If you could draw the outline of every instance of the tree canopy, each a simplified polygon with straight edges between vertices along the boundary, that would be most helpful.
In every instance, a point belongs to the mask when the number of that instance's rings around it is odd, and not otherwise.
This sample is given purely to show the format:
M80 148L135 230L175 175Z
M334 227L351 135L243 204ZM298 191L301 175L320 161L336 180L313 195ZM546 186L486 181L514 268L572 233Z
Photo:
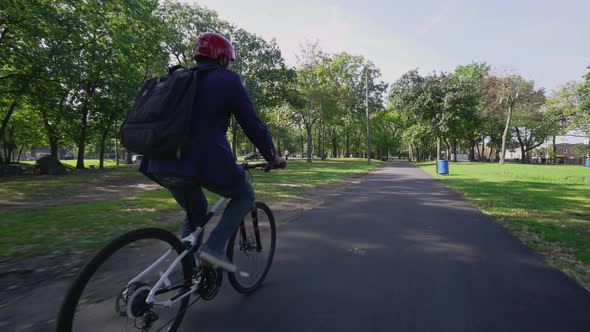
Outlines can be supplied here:
M504 160L508 150L520 149L522 162L530 161L537 148L548 139L573 131L590 137L590 71L581 82L570 82L548 95L531 81L518 74L494 72L488 63L472 63L458 66L451 72L434 72L422 74L416 69L408 71L392 84L383 83L379 67L366 57L345 52L327 53L318 41L302 42L296 66L287 66L276 39L269 40L221 19L216 12L199 5L165 0L53 1L5 0L0 5L0 162L17 161L23 153L35 147L48 146L53 156L60 157L59 151L77 155L77 167L83 168L88 154L101 159L117 150L117 131L140 86L147 79L164 74L173 65L193 66L192 48L198 35L207 31L220 32L234 44L237 58L233 70L239 74L260 116L270 129L280 153L286 149L293 154L306 155L309 162L315 157L388 157L393 154L419 160L441 158L440 143L446 157L455 160L460 153L466 153L469 160ZM228 136L236 158L254 148L233 120ZM131 154L127 151L127 160L131 163ZM372 130L367 138L367 124Z

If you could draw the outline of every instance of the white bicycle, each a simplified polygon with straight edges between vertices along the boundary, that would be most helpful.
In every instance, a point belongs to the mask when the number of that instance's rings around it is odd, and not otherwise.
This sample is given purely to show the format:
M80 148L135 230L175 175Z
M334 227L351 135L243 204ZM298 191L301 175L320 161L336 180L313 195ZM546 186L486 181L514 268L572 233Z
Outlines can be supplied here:
M131 231L115 239L99 251L83 268L67 292L58 316L57 332L85 331L177 331L188 308L200 299L211 300L216 296L222 284L223 274L221 270L201 263L194 253L198 250L198 239L204 229L199 227L186 238L180 239L169 231L158 228L143 228ZM229 282L238 293L250 294L260 287L269 271L274 255L276 239L275 219L270 208L262 202L256 202L255 207L228 241L226 249L228 257L242 272L228 273ZM228 199L222 197L205 217L207 222L224 206ZM244 169L264 168L266 164L244 165ZM197 298L189 304L191 295Z

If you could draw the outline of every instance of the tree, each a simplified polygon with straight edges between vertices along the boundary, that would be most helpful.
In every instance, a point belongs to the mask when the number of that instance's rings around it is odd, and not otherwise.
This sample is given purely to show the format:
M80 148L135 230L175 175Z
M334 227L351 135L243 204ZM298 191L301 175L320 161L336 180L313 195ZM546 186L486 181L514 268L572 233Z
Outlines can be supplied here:
M419 75L418 70L416 69L408 72L392 85L389 98L392 108L404 114L401 121L406 124L407 133L404 133L404 140L411 146L409 150L411 154L414 150L427 151L432 142L429 138L434 137L438 140L446 136L451 137L449 121L452 117L452 113L446 111L454 109L454 106L446 107L455 103L450 99L445 105L445 98L447 94L447 75L443 73L439 74L433 73L424 77ZM437 156L441 153L437 149ZM417 158L424 158L423 154ZM419 156L417 152L415 157Z
M4 154L6 157L6 162L19 161L23 152L33 147L41 145L45 143L45 138L42 129L37 125L40 121L37 113L32 110L29 105L19 108L19 112L16 112L12 118L7 128L4 143Z
M474 150L475 140L478 135L478 130L480 126L480 119L477 113L480 104L480 100L477 85L460 77L451 74L442 81L442 90L444 94L442 113L438 115L438 121L435 125L438 133L452 142L453 161L457 161L458 145L461 141L465 141L466 145L470 147L469 160L474 160Z
M248 92L261 117L275 134L279 150L295 148L299 132L295 126L300 124L304 131L303 140L307 142L308 162L317 151L322 155L331 147L332 155L362 155L391 150L400 134L391 113L383 112L382 96L388 86L379 80L380 71L373 63L359 56L342 53L331 55L323 53L315 43L308 43L300 56L299 66L296 70L285 66L280 50L275 40L268 41L220 19L215 12L194 4L151 0L92 2L9 0L0 3L0 143L4 152L1 162L13 160L16 152L36 144L49 144L53 157L58 157L58 148L76 146L78 168L83 168L86 150L99 154L101 168L113 137L141 83L146 79L163 74L171 64L192 65L192 47L197 36L204 31L215 31L226 35L236 47L237 59L234 68L241 76ZM239 146L246 147L244 136L232 121L231 141L235 154ZM367 94L372 117L366 120L364 104ZM376 128L372 137L365 137L367 121ZM376 147L371 151L365 151L369 141Z
M329 89L332 91L330 95L335 96L338 102L336 114L327 114L330 118L341 126L339 131L344 139L345 156L349 158L351 151L351 138L355 130L355 126L360 123L360 119L364 97L361 93L365 90L360 86L363 78L363 59L359 56L354 56L347 53L341 53L333 56L326 71L328 77ZM332 145L336 145L335 138L338 131L334 127L331 131L332 141Z
M251 99L260 117L264 120L270 120L270 111L290 101L293 90L293 84L296 75L294 70L286 68L279 48L274 39L268 42L260 37L238 28L229 35L236 48L236 62L234 70L239 73ZM232 122L232 147L235 155L238 136L237 123L234 118Z
M365 111L365 100L367 96L366 84L368 88L368 97L370 113L375 113L383 110L383 96L388 86L379 80L381 74L379 70L374 64L363 57L342 52L329 57L331 61L326 61L323 69L324 75L322 75L325 94L326 105L332 105L328 111L322 113L336 112L327 116L340 126L339 130L333 127L327 130L333 141L338 131L344 137L345 155L349 156L352 143L352 137L356 134L358 144L356 148L360 156L363 145L359 140L366 135L366 127L367 121Z
M579 95L579 106L576 111L572 116L570 129L579 131L585 134L589 139L589 146L590 144L590 72L585 75L585 79L584 83L580 86L578 91Z
M402 137L403 141L408 147L408 160L422 160L424 153L432 143L433 134L431 120L423 117L423 101L429 99L422 97L425 80L425 78L418 74L418 70L414 69L403 74L396 82L392 84L388 98L388 108L392 112L397 113L403 132Z
M51 60L51 57L59 53L68 52L71 47L56 48L51 46L49 41L63 35L60 30L56 28L60 24L68 26L68 22L60 16L55 7L50 4L27 0L7 0L0 3L0 81L2 85L0 92L0 144L6 144L5 134L10 125L11 117L18 111L25 108L26 96L35 96L29 93L33 85L44 83L42 71L44 64Z
M590 157L590 144L578 144L574 146L572 148L577 154L582 155L588 157Z
M189 4L166 0L161 3L157 10L156 15L165 28L159 31L155 30L159 33L164 51L169 55L171 64L177 65L178 64L187 67L193 64L192 50L197 37L202 33L211 31L220 33L226 35L230 32L232 28L230 24L220 19L216 12L195 4Z
M529 96L526 101L521 104L514 112L514 129L516 138L521 150L521 162L525 163L530 161L530 151L544 143L547 139L552 127L551 114L541 107L545 101L544 89L539 89Z
M312 42L308 41L300 46L300 50L297 57L299 68L297 72L297 82L300 93L305 101L305 106L296 113L295 117L307 133L307 162L312 163L313 146L312 135L313 126L320 118L322 107L322 94L321 90L323 87L320 82L320 76L326 72L321 70L322 63L328 60L316 41Z
M491 76L486 79L486 86L487 100L490 108L501 108L505 114L505 123L501 141L501 147L499 164L504 164L507 140L512 137L510 130L512 126L512 117L515 108L526 102L528 98L536 94L534 87L534 82L526 80L519 75L512 74L501 76Z
M401 146L401 134L402 128L401 113L392 111L390 108L385 111L376 113L371 119L373 131L373 141L377 149L377 158L381 158L383 154L383 149L385 149L386 158L389 159L390 154L399 154Z
M137 79L139 75L133 75L133 68L142 63L142 57L153 60L149 52L141 52L146 41L143 37L149 37L154 35L142 32L154 28L159 29L161 25L153 25L152 13L156 8L158 2L150 0L136 1L134 6L129 6L125 0L108 2L104 4L92 2L79 2L72 12L78 17L79 29L72 36L72 40L89 45L81 50L73 60L74 66L74 72L78 78L72 86L74 96L75 110L79 117L77 130L73 131L78 150L77 168L84 168L84 158L86 145L88 137L92 136L92 130L97 130L94 125L102 110L110 114L103 117L110 120L106 123L114 121L115 117L111 108L102 108L104 98L111 98L117 99L109 88L115 80L123 80L135 88L142 81ZM121 89L126 92L131 89ZM125 98L130 100L132 95Z
M580 113L581 93L582 84L574 81L570 81L552 93L546 101L544 106L546 110L546 115L545 115L548 127L548 134L553 137L553 146L552 155L556 155L556 143L555 145L556 136L563 135L572 130L575 130L577 126L576 115Z
M275 130L275 141L277 145L277 154L282 155L281 143L283 134L291 123L292 116L293 110L288 103L284 103L284 104L280 106L273 109L270 113L270 117L272 126Z
M487 116L489 113L485 110L484 93L485 89L484 80L489 74L490 66L485 63L473 63L466 65L457 67L450 77L459 81L459 86L465 91L454 99L462 102L458 103L464 107L470 107L463 110L466 116L458 124L458 135L465 140L469 147L469 161L475 160L475 150L478 150L479 159L482 160L482 152L479 148L479 143L485 143L484 129L486 122L490 121Z

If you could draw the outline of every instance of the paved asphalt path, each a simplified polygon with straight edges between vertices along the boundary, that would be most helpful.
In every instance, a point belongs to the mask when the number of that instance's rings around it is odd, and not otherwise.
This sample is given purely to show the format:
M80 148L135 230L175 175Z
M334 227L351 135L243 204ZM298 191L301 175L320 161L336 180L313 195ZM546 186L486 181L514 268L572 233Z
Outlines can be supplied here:
M234 292L228 282L212 302L197 302L189 311L180 330L188 331L432 331L590 331L590 293L559 271L545 264L539 256L440 183L409 163L395 162L369 176L363 181L319 207L304 213L294 221L279 227L275 260L264 287L251 296L242 296Z

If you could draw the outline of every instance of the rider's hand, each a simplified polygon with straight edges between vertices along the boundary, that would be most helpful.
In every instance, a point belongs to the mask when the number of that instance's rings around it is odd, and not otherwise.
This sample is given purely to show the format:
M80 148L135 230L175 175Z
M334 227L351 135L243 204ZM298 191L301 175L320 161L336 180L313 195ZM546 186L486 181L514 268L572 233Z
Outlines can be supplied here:
M278 168L281 164L286 163L286 159L284 157L276 156L275 160L272 163L268 163L264 170L265 171L267 172L274 168Z

